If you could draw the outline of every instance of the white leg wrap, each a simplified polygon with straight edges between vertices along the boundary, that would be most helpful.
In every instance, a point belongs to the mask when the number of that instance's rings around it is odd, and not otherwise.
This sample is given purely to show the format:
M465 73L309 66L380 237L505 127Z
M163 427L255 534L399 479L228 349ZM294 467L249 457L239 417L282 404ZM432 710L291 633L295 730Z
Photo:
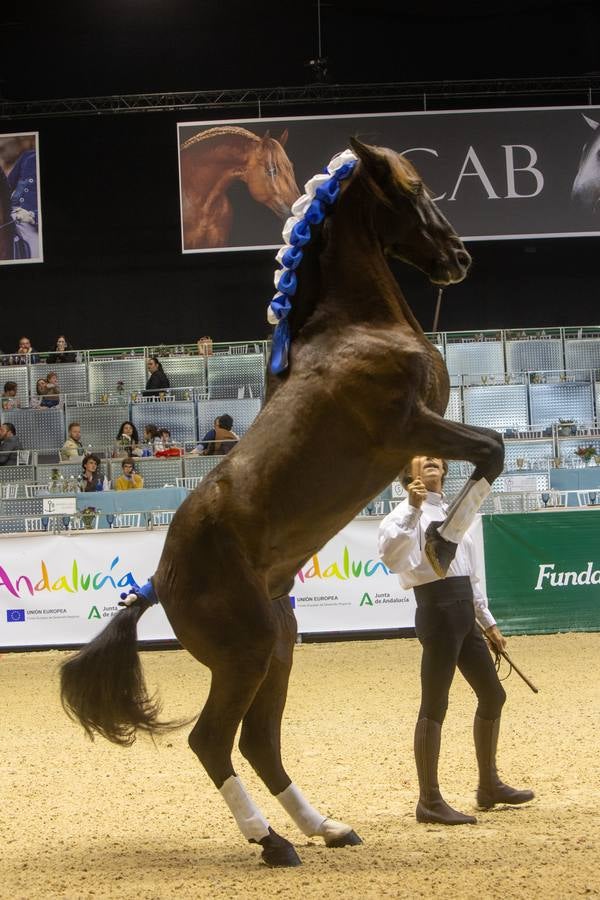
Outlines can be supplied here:
M220 788L220 792L232 813L241 832L247 840L258 842L269 834L269 824L248 794L241 780L236 776L230 776Z
M491 491L491 487L485 478L480 478L477 482L469 481L449 509L448 515L442 526L438 529L440 534L444 539L459 544L473 521L483 501Z
M305 798L297 786L292 783L276 797L297 826L306 836L318 836L323 837L326 843L334 839L340 838L352 831L351 827L345 824L324 816L315 809Z

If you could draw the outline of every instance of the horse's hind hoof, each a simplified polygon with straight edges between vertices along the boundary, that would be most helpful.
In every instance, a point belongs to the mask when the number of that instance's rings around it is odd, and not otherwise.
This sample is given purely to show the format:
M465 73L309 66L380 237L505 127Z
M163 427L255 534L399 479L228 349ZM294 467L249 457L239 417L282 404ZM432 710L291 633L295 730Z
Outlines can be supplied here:
M330 848L338 848L348 846L355 846L363 843L362 839L358 836L354 830L351 830L344 835L334 838L326 842L326 846Z
M294 867L302 864L300 859L295 849L291 843L276 833L269 826L269 834L259 842L263 849L261 856L263 863L271 868L280 867Z

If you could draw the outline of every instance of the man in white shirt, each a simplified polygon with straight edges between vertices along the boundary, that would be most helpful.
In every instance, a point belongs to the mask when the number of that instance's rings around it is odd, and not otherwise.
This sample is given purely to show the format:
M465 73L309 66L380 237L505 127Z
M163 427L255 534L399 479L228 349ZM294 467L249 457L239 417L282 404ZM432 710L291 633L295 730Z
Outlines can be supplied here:
M482 632L497 649L505 649L506 642L488 608L487 599L481 589L474 543L468 531L459 542L445 578L437 576L425 551L427 527L433 522L443 522L448 508L442 492L447 463L439 458L420 456L412 459L403 480L409 496L382 521L379 532L379 553L387 567L398 574L402 588L414 588L417 605L415 624L417 636L423 648L421 671L422 694L414 745L420 792L416 815L418 821L451 825L476 823L476 818L457 812L445 802L440 792L437 775L442 726L447 708L449 691L457 666L476 694L478 701L474 724L474 738L479 772L478 807L489 809L496 803L521 804L533 798L533 791L515 789L500 781L496 768L496 754L501 712L506 697Z

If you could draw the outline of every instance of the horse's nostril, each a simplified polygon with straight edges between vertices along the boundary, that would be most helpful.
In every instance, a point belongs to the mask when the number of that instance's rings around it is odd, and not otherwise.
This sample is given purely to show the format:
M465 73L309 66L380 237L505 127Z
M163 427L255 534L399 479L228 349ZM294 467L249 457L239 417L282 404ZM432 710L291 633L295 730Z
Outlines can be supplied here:
M471 258L469 253L465 250L459 250L456 254L457 261L462 267L467 268L471 265Z

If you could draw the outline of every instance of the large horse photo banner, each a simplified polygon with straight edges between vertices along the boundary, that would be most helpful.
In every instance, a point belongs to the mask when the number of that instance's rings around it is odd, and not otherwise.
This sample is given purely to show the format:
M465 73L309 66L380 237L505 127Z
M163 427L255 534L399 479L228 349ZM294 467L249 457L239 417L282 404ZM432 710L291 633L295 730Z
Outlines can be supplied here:
M43 262L39 166L39 141L37 132L0 134L0 265Z
M413 162L440 207L465 241L478 240L600 235L600 107L583 107L431 112L301 118L281 118L185 123L178 124L181 220L183 253L280 247L282 226L306 181L322 169L334 155L348 146L350 136L404 153Z

